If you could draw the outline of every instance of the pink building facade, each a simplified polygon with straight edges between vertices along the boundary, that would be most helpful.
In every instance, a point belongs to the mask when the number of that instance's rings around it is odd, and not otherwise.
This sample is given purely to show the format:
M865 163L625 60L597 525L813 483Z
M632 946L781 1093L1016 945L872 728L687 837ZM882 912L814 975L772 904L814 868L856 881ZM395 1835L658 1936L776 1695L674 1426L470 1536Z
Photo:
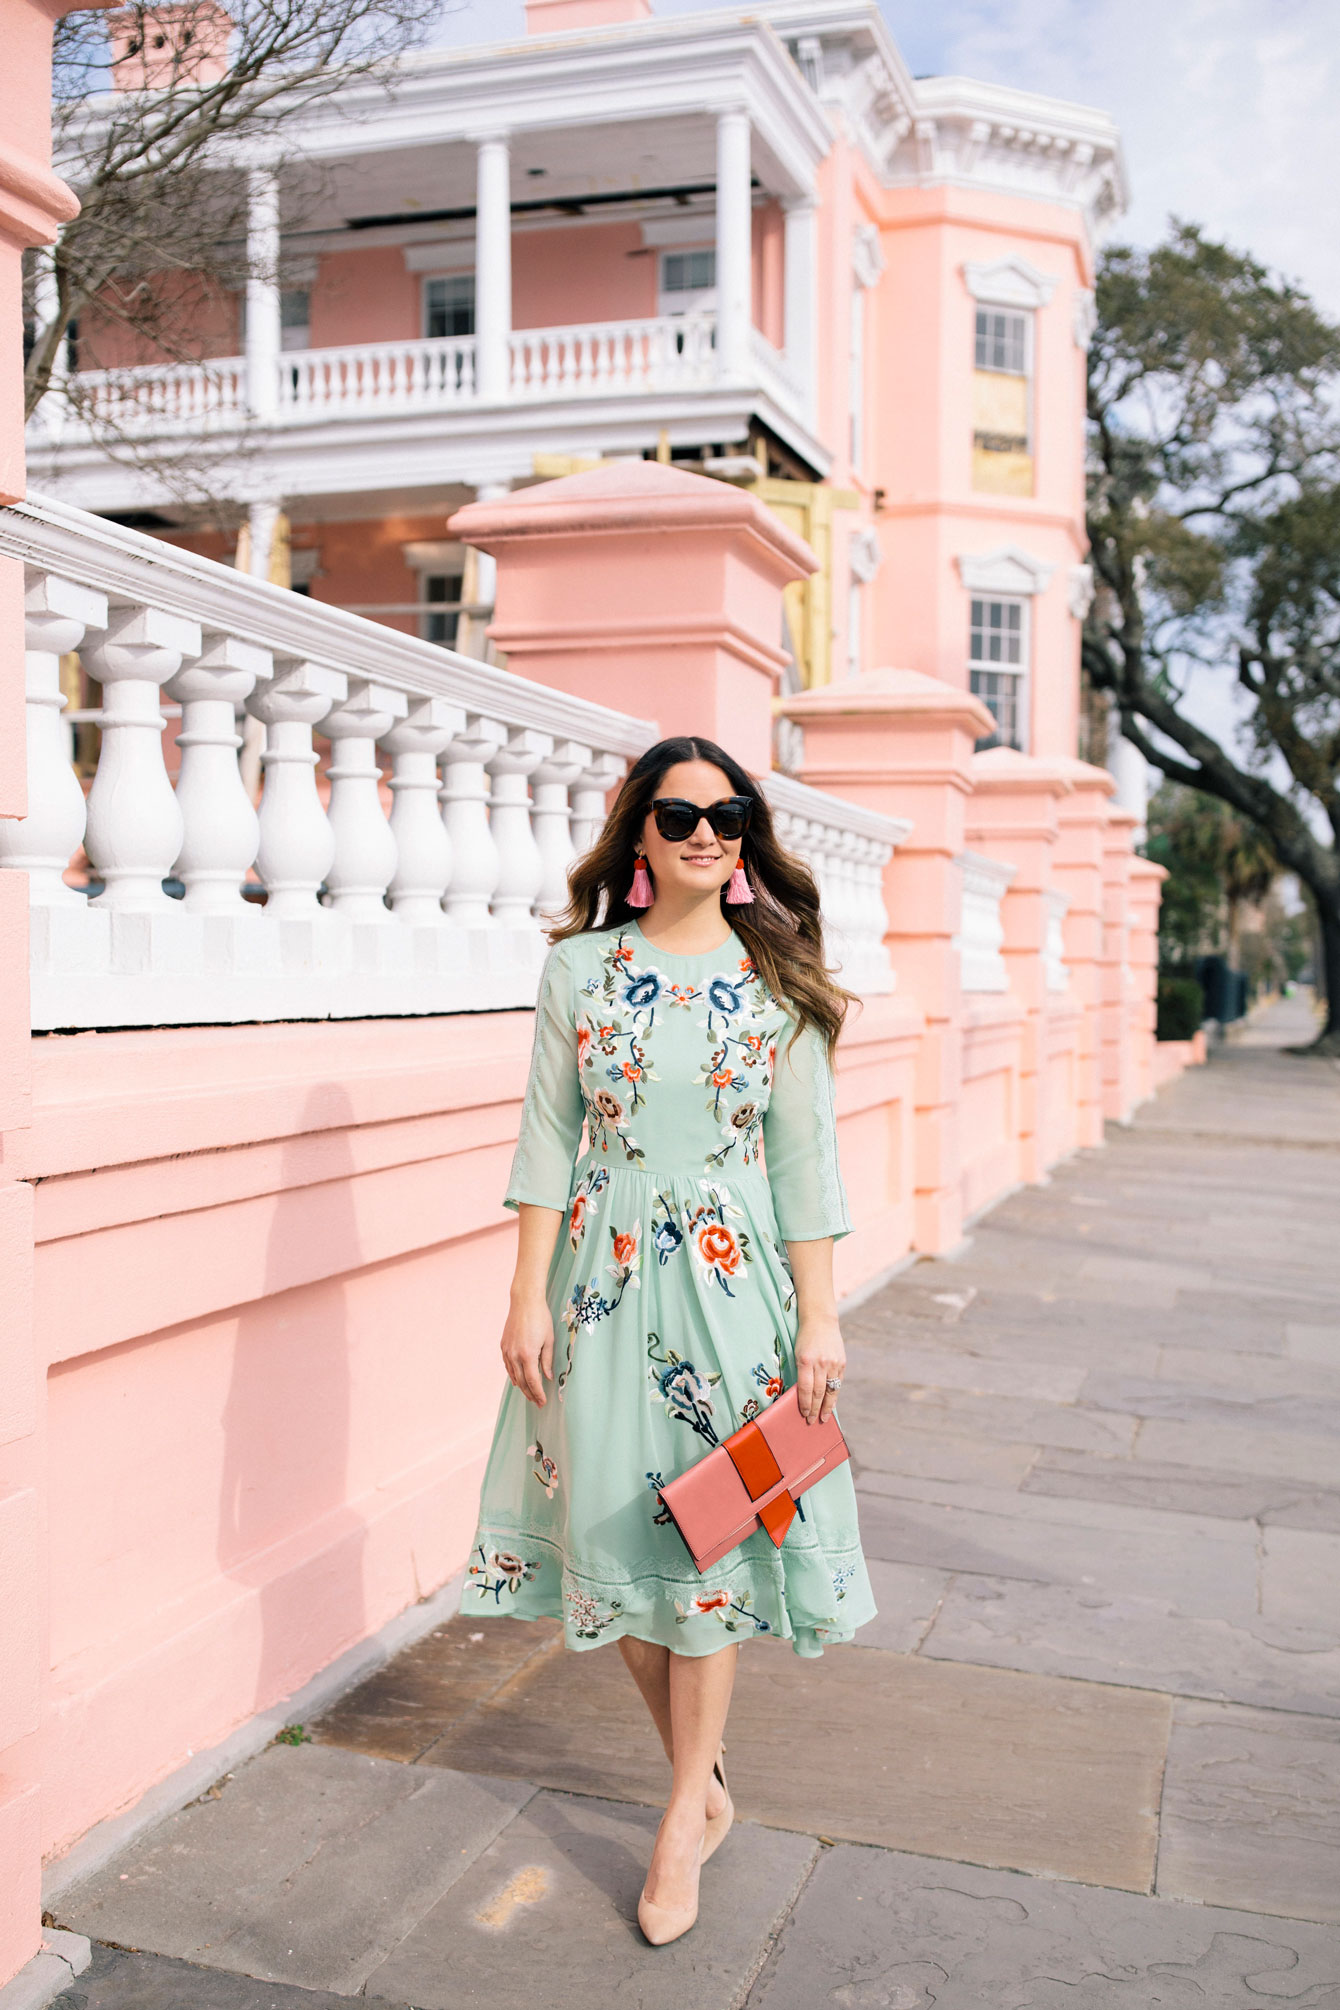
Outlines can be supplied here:
M50 171L43 123L52 7L32 1L0 91L6 114L0 544L0 927L0 1231L7 1316L0 1437L0 1978L60 1961L40 1951L41 1913L143 1810L192 1797L305 1686L423 1613L463 1564L501 1375L496 1349L515 1225L499 1206L523 1085L543 924L628 762L661 731L714 731L763 777L782 831L818 874L835 958L860 1003L838 1053L839 1124L856 1226L837 1252L844 1293L958 1246L981 1210L1123 1120L1188 1056L1155 1051L1151 1009L1159 872L1135 855L1109 776L1075 758L1083 598L1082 393L1094 232L1122 197L1115 135L1094 113L951 79L913 81L866 0L792 0L661 21L634 0L531 0L525 43L418 57L399 96L303 136L330 165L328 209L297 233L286 165L251 170L252 232L273 266L194 363L79 353L78 382L30 431L27 499L18 414L19 250L49 243L74 202ZM250 556L165 487L151 450L183 447L249 532ZM113 459L85 420L98 399L146 451ZM294 591L265 577L288 522Z

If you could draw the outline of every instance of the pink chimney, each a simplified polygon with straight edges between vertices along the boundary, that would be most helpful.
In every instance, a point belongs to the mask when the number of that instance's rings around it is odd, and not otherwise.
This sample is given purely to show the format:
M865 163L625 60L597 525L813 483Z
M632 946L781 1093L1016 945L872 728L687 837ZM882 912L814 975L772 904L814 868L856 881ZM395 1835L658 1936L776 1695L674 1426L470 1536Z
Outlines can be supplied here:
M110 65L115 89L126 91L161 89L173 85L206 85L216 81L228 71L228 44L234 25L232 17L214 0L169 0L165 5L124 8L106 16L111 46Z
M652 18L651 0L525 0L527 34L542 35L558 31L615 25Z

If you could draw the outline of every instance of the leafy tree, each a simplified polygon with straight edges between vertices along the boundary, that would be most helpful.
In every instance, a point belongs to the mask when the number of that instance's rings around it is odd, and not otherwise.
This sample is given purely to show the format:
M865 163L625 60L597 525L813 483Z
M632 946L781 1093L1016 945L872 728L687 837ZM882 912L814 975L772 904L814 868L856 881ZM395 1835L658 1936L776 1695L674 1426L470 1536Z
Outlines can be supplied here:
M1174 222L1166 241L1150 252L1117 247L1104 256L1097 287L1098 330L1090 354L1088 401L1091 450L1089 527L1097 590L1084 637L1083 662L1091 685L1112 694L1124 733L1166 777L1216 799L1260 831L1276 860L1307 886L1318 914L1328 1009L1318 1049L1340 1054L1340 471L1335 413L1340 377L1340 333L1300 290L1188 224ZM1207 669L1235 687L1242 710L1241 733L1217 738L1196 721L1188 686Z
M1278 862L1260 830L1221 801L1173 783L1164 783L1149 802L1146 854L1168 870L1160 913L1160 958L1169 968L1181 968L1202 954L1223 953L1235 967L1238 963L1241 909L1264 903L1280 873Z
M55 26L53 149L56 166L80 197L81 213L64 228L54 252L53 285L38 286L35 259L28 260L26 408L30 415L61 381L60 357L70 323L120 328L134 345L174 360L197 360L211 307L248 277L245 222L246 162L281 162L293 152L285 131L299 115L339 92L344 117L360 80L386 75L442 14L445 0L229 0L225 18L216 0L133 1L115 16L131 47L126 63L149 67L154 87L111 91L107 17L88 11L66 15ZM227 31L226 64L201 59L222 23Z

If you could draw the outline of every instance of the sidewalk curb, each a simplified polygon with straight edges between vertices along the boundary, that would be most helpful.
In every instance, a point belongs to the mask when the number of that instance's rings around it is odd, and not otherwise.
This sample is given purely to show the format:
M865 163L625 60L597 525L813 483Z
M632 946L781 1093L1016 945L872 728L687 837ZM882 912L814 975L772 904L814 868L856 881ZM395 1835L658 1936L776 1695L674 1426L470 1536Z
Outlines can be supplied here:
M224 1775L260 1753L285 1726L316 1716L401 1651L456 1615L464 1576L462 1569L436 1592L397 1614L378 1631L345 1652L292 1695L242 1724L224 1741L189 1758L185 1764L152 1787L131 1808L94 1826L43 1872L43 1907L53 1909L76 1887L101 1869L122 1849L164 1818L181 1810ZM55 1993L10 1998L8 1992L28 1973L26 1969L0 1992L0 2010L40 2010ZM47 1933L44 1942L78 1940L78 1935ZM33 1958L35 1963L53 1958L44 1954ZM70 1971L62 1960L66 1983Z
M91 1942L84 1936L58 1929L44 1930L41 1950L6 1984L0 1988L0 2010L43 2010L89 1967L92 1957Z

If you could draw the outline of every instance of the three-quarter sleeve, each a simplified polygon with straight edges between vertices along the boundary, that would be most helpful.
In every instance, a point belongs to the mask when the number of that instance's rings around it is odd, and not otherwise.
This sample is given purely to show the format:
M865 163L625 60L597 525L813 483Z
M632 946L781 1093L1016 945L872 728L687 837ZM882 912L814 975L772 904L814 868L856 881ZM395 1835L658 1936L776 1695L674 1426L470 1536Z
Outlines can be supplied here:
M543 968L538 992L533 1050L519 1131L504 1206L514 1209L523 1202L562 1211L567 1205L584 1116L579 1079L572 975L565 944L559 943L550 953Z
M823 1035L810 1024L792 1041L788 1030L779 1037L771 1098L763 1118L764 1156L777 1224L784 1241L811 1241L848 1234L852 1226L838 1160L833 1073Z

